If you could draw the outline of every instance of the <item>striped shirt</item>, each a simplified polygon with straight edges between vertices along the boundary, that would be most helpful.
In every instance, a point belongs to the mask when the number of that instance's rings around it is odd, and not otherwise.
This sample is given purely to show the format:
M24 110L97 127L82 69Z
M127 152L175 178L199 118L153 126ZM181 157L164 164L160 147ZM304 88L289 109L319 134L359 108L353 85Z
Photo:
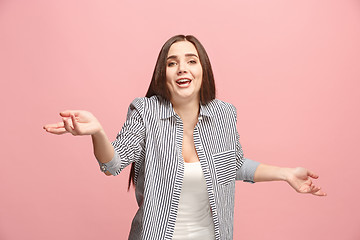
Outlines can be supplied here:
M126 121L114 142L112 142L115 152L113 159L109 162L102 165L113 175L117 175L127 166L131 163L135 163L135 193L139 208L132 222L129 239L134 240L149 240L172 239L178 208L184 172L184 161L182 155L183 125L181 118L175 112L171 103L157 96L149 98L136 98L130 105ZM193 132L195 148L200 161L201 168L205 178L215 232L215 239L220 240L233 239L234 200L235 192L235 180L253 181L253 176L258 163L244 158L242 148L239 142L239 137L236 127L236 110L234 106L216 99L205 105L201 105L197 123Z

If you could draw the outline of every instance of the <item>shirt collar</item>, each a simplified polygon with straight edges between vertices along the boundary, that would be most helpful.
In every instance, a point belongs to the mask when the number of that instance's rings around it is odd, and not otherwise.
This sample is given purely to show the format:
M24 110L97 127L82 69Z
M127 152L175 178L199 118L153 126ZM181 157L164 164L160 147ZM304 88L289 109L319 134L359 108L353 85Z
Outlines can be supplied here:
M214 104L214 100L210 101L209 103L205 104L200 104L200 111L199 116L202 116L211 117L215 116L214 110L212 109L214 109L212 105Z
M176 112L175 112L171 103L171 102L160 97L160 119L165 119L170 118L176 115ZM200 109L199 116L212 117L214 116L214 111L213 113L212 105L214 100L213 100L206 104L200 104Z

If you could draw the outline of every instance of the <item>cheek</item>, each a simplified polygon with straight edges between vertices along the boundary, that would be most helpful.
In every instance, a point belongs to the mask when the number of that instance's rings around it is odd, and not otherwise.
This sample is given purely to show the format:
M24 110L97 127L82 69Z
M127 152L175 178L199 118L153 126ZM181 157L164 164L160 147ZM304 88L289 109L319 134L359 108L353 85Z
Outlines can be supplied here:
M166 72L166 80L167 82L171 82L172 77L172 73L170 68L169 70L167 67Z
M168 72L166 72L166 84L169 84L170 82L170 78Z
M168 78L166 78L166 85L169 87L171 87L172 84L171 83L172 81Z
M200 68L197 73L199 80L200 78L202 82L203 71L202 68Z
M168 89L172 88L172 80L170 75L167 70L166 75L166 85Z
M198 73L197 73L199 77L201 76L202 78L203 73L203 69L201 63L200 65L197 70L198 70Z
M199 84L200 89L203 81L202 77L203 79L203 72L201 68L200 71L198 73L198 79L200 80L199 83Z

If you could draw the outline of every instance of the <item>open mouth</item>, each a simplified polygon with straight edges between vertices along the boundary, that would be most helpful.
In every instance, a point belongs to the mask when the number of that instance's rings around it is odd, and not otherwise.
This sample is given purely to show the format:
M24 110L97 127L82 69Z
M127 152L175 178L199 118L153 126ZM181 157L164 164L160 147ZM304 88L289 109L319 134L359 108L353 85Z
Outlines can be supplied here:
M180 79L175 82L180 86L185 86L190 84L192 80L185 78L181 79Z

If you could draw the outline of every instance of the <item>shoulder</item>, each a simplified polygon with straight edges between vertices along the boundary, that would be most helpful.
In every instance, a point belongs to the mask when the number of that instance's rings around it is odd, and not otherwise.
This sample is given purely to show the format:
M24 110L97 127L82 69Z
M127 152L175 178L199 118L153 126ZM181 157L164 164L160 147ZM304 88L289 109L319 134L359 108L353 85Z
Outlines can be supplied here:
M161 104L162 100L163 101L160 97L156 96L151 96L153 97L138 97L133 100L130 105L132 105L136 107L144 107L145 105L150 106L155 106Z
M155 95L151 97L138 97L134 99L131 103L129 108L132 109L136 109L140 114L144 114L144 112L149 112L149 111L153 113L159 111L159 108L162 106L167 104L167 102L160 97Z
M236 109L234 105L230 103L223 101L219 99L216 99L212 100L213 104L220 107L224 109Z
M214 99L205 105L209 110L216 114L216 113L233 114L236 116L236 112L237 112L236 108L233 104L223 101L219 99Z

